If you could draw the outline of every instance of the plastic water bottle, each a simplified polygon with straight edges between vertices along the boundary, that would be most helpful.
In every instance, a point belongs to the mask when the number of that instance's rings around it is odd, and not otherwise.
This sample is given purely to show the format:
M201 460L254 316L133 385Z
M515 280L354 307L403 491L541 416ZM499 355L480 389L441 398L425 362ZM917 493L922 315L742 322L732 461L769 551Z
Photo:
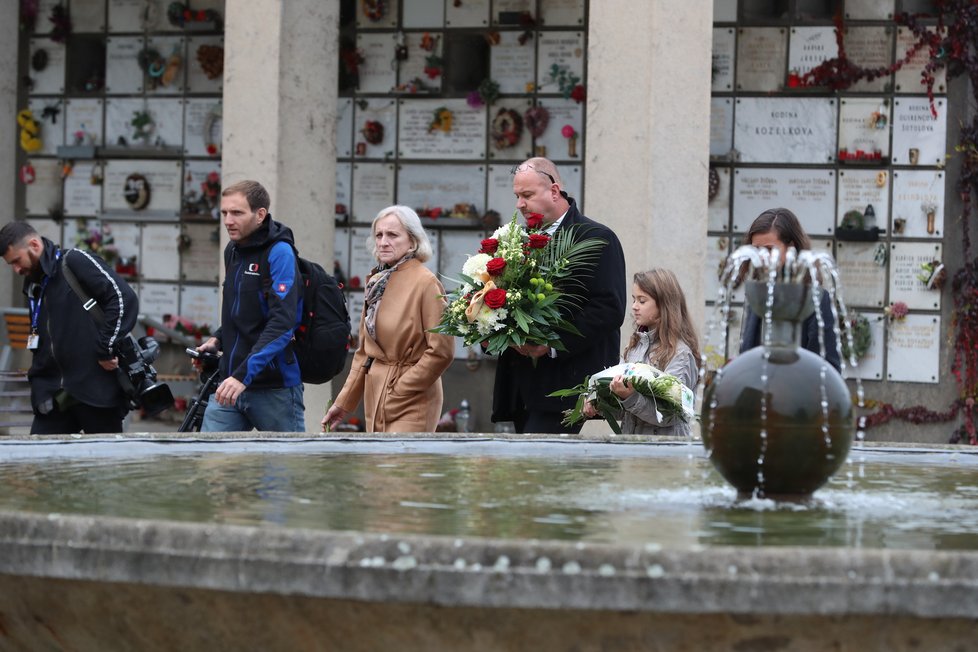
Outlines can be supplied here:
M470 405L467 399L463 399L459 405L459 409L455 417L456 427L457 432L469 432L470 410Z

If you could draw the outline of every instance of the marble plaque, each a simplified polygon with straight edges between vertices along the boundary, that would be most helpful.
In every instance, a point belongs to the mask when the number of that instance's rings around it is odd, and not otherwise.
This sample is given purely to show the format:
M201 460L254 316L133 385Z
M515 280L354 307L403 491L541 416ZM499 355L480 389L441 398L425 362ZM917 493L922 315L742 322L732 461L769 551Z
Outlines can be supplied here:
M445 25L452 27L482 27L488 25L490 12L490 0L470 0L458 3L450 1L445 1Z
M164 283L141 282L139 289L139 308L141 313L161 321L167 316L175 316L179 314L179 290L175 284Z
M584 53L584 34L580 32L549 32L537 32L538 37L537 50L538 54L537 65L537 80L538 90L549 93L556 93L560 91L554 72L558 71L566 71L567 76L573 76L583 80Z
M742 305L731 305L726 315L726 321L724 325L722 312L714 304L705 308L704 313L706 320L701 329L703 346L701 352L706 357L708 370L716 370L739 354L744 309Z
M216 157L220 156L223 136L223 109L221 100L217 98L186 98L185 103L185 115L183 141L185 155L204 157L209 156Z
M218 287L208 286L193 286L183 285L180 290L180 316L190 321L199 328L206 328L212 333L220 326L221 304L220 292Z
M838 241L836 245L836 259L840 274L845 301L847 305L861 306L882 307L887 286L886 263L887 244L883 242L856 242Z
M713 0L713 22L735 22L737 17L737 12L738 0Z
M734 78L734 62L736 43L736 33L733 27L713 28L712 49L712 92L729 92L733 90Z
M704 295L707 300L717 300L720 287L719 275L730 252L731 240L729 236L707 236L707 252L706 261L703 269L705 273L704 282Z
M202 67L198 59L201 48L224 48L224 40L222 36L215 35L211 36L192 36L187 38L187 66L186 75L188 92L196 93L220 94L223 87L223 74L213 79L209 78Z
M790 41L788 61L788 70L803 75L827 60L838 56L838 48L834 27L792 27L790 35Z
M891 233L895 237L941 238L943 234L945 183L944 172L927 170L898 170L893 172L893 203Z
M942 244L901 242L890 244L890 271L889 298L891 304L902 300L910 310L940 310L941 290L928 289L926 282L917 277L922 273L921 265L936 260L942 260Z
M367 163L358 163L353 166L352 218L354 222L371 223L380 210L393 204L394 196L394 182L395 174L393 164Z
M30 94L64 94L66 49L64 43L56 43L48 39L32 38L30 42L30 61L37 52L43 50L48 56L47 64L43 70L37 71L30 67L27 73L32 83ZM38 17L39 22L42 17Z
M126 160L114 159L105 161L103 188L103 207L106 214L123 215L135 219L145 218L156 219L174 219L178 217L181 205L181 184L183 169L182 162L162 160ZM127 178L133 174L140 174L145 177L150 187L150 199L148 205L139 211L133 210L125 200L124 193Z
M839 149L846 149L849 156L856 156L858 160L866 160L877 153L881 162L889 157L889 129L891 113L888 99L882 98L856 98L848 97L840 100Z
M336 143L336 156L340 158L348 158L352 156L354 151L353 147L354 137L353 131L354 117L353 100L350 98L337 98Z
M911 60L894 73L894 90L898 93L923 94L927 92L927 87L922 81L921 73L930 61L930 53L928 47L924 46L917 50ZM915 37L912 31L904 27L898 27L896 37L896 55L898 60L902 60L915 41ZM933 90L935 94L942 94L947 92L946 83L946 67L941 67L934 71L935 80Z
M101 178L101 163L88 161L78 161L73 166L71 172L64 180L64 194L63 207L66 216L70 217L98 215L101 211L101 196L102 184L93 184L93 178Z
M220 228L217 224L199 223L185 223L181 225L184 246L180 254L180 271L182 280L214 283L218 282L220 267L223 263L220 244Z
M463 159L484 158L487 130L485 109L469 107L465 99L422 99L400 100L400 114L398 135L399 153L400 158L431 159ZM451 113L450 129L446 131L435 126L435 113L443 108ZM555 119L551 112L551 120Z
M350 211L352 196L351 188L353 167L351 163L339 162L336 165L336 201L337 205L336 218L341 220L350 218Z
M781 90L784 79L787 50L787 32L785 28L775 27L752 27L738 29L739 35L737 46L737 89L743 91L767 92Z
M444 57L443 39L445 35L441 32L412 32L402 35L403 42L408 51L407 59L397 63L397 77L398 81L397 90L414 92L423 91L437 92L441 90L443 75L438 75L433 78L426 73L427 57L432 56ZM428 50L422 47L425 37L430 37L434 39L433 49Z
M733 215L733 231L745 232L756 217L768 208L789 207L797 216L809 235L831 235L834 231L836 183L834 170L777 168L773 169L752 169L740 168L734 172Z
M154 84L151 78L147 78L147 93L154 95L169 95L183 93L185 89L186 71L188 62L186 54L186 43L182 37L174 36L152 36L147 39L147 47L159 53L166 62L167 67L173 66L177 67L177 71L170 82L166 84L161 83L166 76L162 76Z
M730 98L713 97L711 101L710 136L710 154L711 158L727 159L731 157L733 145L734 113L734 101Z
M893 134L893 146L892 163L900 165L943 166L945 162L946 146L946 101L935 97L934 107L937 112L937 118L932 114L928 97L900 97L894 101Z
M216 223L220 218L220 200L221 162L217 160L184 160L182 213L184 217L193 216L203 219L213 219ZM214 180L217 184L218 190L213 190ZM207 183L210 178L212 183Z
M25 210L28 215L47 215L62 206L62 194L61 165L59 161L54 159L35 159L28 159L25 163L33 168L35 176L34 182L25 186Z
M356 22L358 29L392 28L396 27L399 13L398 0L363 0L357 3Z
M487 200L487 210L494 210L500 214L501 223L508 223L513 217L515 210L515 195L513 189L513 176L511 172L512 165L498 164L489 166L487 178L488 185Z
M528 13L532 15L535 9L535 0L492 0L492 24L518 26L521 24L521 16Z
M103 144L103 102L99 99L67 99L65 103L65 113L66 143L70 145L94 145L98 146Z
M74 33L102 32L105 27L105 4L104 0L71 0L70 13L72 24L72 29Z
M142 0L108 0L108 24L109 32L141 32L144 28L144 18L155 12L146 13L146 2ZM154 10L159 11L159 0L150 0L155 5ZM164 20L155 22L166 22L164 9ZM75 12L73 7L72 18ZM153 25L154 28L162 25Z
M397 105L395 100L387 98L374 98L370 99L360 99L353 107L350 122L355 131L353 137L355 144L354 154L359 158L367 158L382 159L394 154L397 131ZM367 137L376 138L378 134L377 124L380 125L381 142L373 143L368 142Z
M144 75L137 61L138 54L143 50L143 41L142 37L114 36L106 38L106 79L104 91L108 94L132 94L141 93L143 89Z
M184 100L176 98L111 98L105 100L106 116L106 146L117 146L126 144L130 147L159 147L173 149L175 154L183 150L184 130ZM146 141L136 138L136 130L131 124L136 114L145 110L153 121L153 126ZM208 102L208 100L188 100L194 102Z
M524 126L520 132L519 138L513 145L508 137L511 132L501 130L498 138L493 136L493 121L498 120L508 120L507 111L515 111L522 119L526 112L532 105L532 101L528 99L522 100L515 98L503 98L494 103L489 109L489 158L501 159L524 160L532 156L532 135Z
M443 217L438 218L438 222L450 226L454 219L447 216L456 204L474 204L480 216L483 212L485 192L485 167L481 165L433 164L405 164L400 167L398 177L398 188L396 202L420 210L430 208L442 208Z
M65 144L65 136L64 105L60 98L35 98L29 100L27 107L31 110L34 118L40 127L40 136L42 143L41 149L31 154L55 155L59 147ZM44 116L45 109L49 111L49 117ZM52 117L51 112L58 111ZM19 128L17 132L19 138ZM11 123L15 124L12 119Z
M177 224L146 224L143 228L142 259L140 269L143 279L175 281L179 279L180 271L180 254L178 248L181 232L181 227Z
M708 231L730 231L730 169L726 167L711 167L711 173L715 172L718 183L716 193L712 198L708 198Z
M362 289L366 283L370 270L377 265L377 261L372 252L372 243L371 228L367 226L351 228L349 267L348 287L352 289Z
M836 127L835 99L826 98L737 98L736 103L736 120L734 132L734 147L738 150L741 162L756 163L827 163L835 160Z
M540 15L542 24L550 27L559 26L575 26L584 24L585 0L539 0Z
M532 39L520 44L521 32L509 31L499 32L500 41L490 47L490 67L492 79L499 83L501 93L510 94L531 92L535 81L535 49Z
M846 0L845 5L845 18L852 20L874 20L891 19L894 14L894 6L895 0Z
M846 212L856 210L865 214L868 206L872 206L875 217L875 224L863 224L867 229L876 226L884 230L888 228L887 219L889 212L889 196L890 176L887 170L861 169L839 170L838 178L837 224L841 223Z
M863 314L869 321L872 340L868 351L862 358L858 359L856 367L851 367L848 360L845 360L845 368L842 375L848 379L860 378L864 380L883 380L883 368L885 333L885 317L880 313L859 312L853 314Z
M422 264L431 271L437 277L439 271L440 249L440 231L428 228L425 231L432 249L432 256L426 261Z
M583 160L583 145L584 139L582 135L584 126L583 105L569 99L555 98L538 98L538 105L545 107L550 115L548 128L544 132L535 142L537 147L542 146L546 148L546 156L554 162L569 161L577 162ZM569 125L577 135L570 139L566 138L562 135L563 128Z
M359 338L359 326L363 316L364 300L363 292L348 292L348 308L351 319L353 333L355 338Z
M480 241L483 235L480 231L442 231L441 235L440 248L440 257L441 263L439 279L448 291L456 289L460 284L459 274L461 273L462 267L469 257L477 253L480 247Z
M940 374L939 362L940 358L941 320L939 316L910 314L902 321L888 323L887 347L887 380L903 382L938 383Z
M404 9L401 27L405 29L413 29L432 28L439 29L443 27L445 22L445 0L402 0Z
M142 246L142 226L138 223L119 222L115 223L102 222L101 228L105 236L111 235L119 257L130 259L135 258L138 267Z
M846 28L845 37L845 44L847 55L855 64L867 69L881 69L889 66L892 60L892 47L893 31L889 27L879 26L851 26ZM852 85L848 90L855 92L883 92L889 90L892 82L892 75L885 75L873 80L863 79Z
M333 250L334 262L334 275L342 276L341 280L346 288L348 284L350 265L350 244L351 246L350 228L337 226L334 231L334 246ZM335 274L338 267L340 274Z
M35 219L31 218L26 220L41 236L46 238L59 245L63 243L62 230L63 232L63 222L58 222L51 219ZM69 239L68 246L74 243ZM22 296L18 294L18 301Z
M558 168L564 190L571 197L575 199L583 213L586 214L585 198L583 194L582 173L582 169L579 165L563 164ZM599 197L594 200L599 202Z
M391 64L394 60L395 36L388 33L357 33L357 47L363 54L363 61L359 66L359 79L358 90L363 93L387 93L392 91L397 83L397 69Z

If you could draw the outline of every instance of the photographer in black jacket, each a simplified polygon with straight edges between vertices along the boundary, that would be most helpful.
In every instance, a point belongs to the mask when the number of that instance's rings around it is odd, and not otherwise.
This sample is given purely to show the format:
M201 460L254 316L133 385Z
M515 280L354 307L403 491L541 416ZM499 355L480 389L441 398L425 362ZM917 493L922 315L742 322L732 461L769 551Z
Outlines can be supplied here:
M33 351L33 362L28 373L34 417L31 434L113 433L122 432L122 420L128 410L128 402L117 377L117 347L137 322L138 300L132 289L99 257L89 252L75 249L65 251L39 234L26 222L14 221L0 229L0 253L17 274L25 277L24 292L28 299L32 327L27 346ZM102 310L104 320L98 326L66 279L62 265L67 265L82 288Z

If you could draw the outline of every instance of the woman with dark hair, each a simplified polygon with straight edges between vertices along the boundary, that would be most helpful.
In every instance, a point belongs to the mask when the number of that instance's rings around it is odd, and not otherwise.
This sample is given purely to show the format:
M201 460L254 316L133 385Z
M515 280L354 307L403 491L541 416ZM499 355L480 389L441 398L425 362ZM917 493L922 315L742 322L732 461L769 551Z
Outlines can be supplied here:
M798 251L811 249L811 241L793 212L785 208L776 208L764 211L752 223L745 237L744 244L753 246L779 250L779 259L783 261L788 248L793 248ZM841 366L829 293L823 291L820 302L820 310L823 322L824 358L838 371ZM743 328L740 349L740 354L761 344L761 317L753 312L749 306L745 305ZM800 346L818 355L823 355L819 339L818 317L814 312L802 324Z

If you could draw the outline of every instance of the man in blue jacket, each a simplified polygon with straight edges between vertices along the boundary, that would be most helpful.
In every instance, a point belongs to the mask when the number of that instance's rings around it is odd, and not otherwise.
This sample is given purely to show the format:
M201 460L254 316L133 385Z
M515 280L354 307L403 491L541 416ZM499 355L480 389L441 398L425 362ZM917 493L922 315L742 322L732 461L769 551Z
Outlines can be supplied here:
M138 301L134 292L101 258L90 252L77 249L63 250L41 235L27 222L14 221L0 229L0 253L17 274L25 277L23 290L28 299L32 327L27 344L34 354L28 375L33 413L31 434L120 433L130 404L117 378L119 344L137 323ZM102 309L102 322L97 324L65 277L65 266L72 272L81 289Z
M220 363L221 381L206 408L201 428L203 432L259 431L300 432L305 431L304 420L303 387L298 364L291 345L294 330L298 323L302 281L299 272L292 231L272 218L269 212L270 200L267 190L257 181L243 181L223 189L220 210L230 241L224 252L226 274L224 282L221 326L216 335L197 348L202 351L223 351Z

